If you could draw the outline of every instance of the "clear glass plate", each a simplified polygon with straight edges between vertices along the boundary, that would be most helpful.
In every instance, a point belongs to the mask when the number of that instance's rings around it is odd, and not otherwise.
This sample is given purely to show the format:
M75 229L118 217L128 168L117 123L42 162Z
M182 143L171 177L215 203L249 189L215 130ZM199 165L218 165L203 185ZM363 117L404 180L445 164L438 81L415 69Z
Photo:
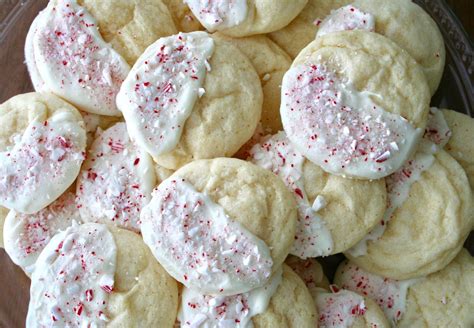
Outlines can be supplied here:
M438 24L444 37L447 51L447 58L445 72L439 89L432 101L433 106L453 109L474 116L474 102L473 73L474 69L473 54L473 44L458 19L443 0L414 0L431 15ZM3 0L0 5L0 104L17 94L33 91L24 61L23 49L26 36L29 27L36 14L47 5L47 0ZM24 327L28 304L29 294L29 280L18 267L13 264L3 250L0 250L0 327ZM343 257L338 255L324 259L323 263L328 276L332 277L337 266ZM474 252L474 238L472 233L466 244L472 255Z

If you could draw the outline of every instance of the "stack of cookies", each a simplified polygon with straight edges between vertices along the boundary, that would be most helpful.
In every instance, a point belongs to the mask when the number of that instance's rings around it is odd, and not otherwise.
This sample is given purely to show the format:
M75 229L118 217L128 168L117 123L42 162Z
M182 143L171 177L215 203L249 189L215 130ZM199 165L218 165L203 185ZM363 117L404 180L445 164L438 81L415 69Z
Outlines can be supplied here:
M420 7L408 0L271 0L76 0L52 0L32 23L25 45L26 63L36 92L17 96L0 105L0 216L5 250L32 280L26 327L365 327L472 327L474 323L474 258L462 247L474 226L473 190L474 180L474 120L453 110L430 108L430 100L437 89L444 71L445 53L443 39L434 21ZM343 253L346 257L329 281L317 259Z

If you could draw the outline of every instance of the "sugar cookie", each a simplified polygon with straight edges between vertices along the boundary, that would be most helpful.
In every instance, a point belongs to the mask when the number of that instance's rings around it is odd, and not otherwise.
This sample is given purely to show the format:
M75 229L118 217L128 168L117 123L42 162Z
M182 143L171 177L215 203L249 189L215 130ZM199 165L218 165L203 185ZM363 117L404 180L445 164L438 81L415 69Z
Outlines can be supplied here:
M248 57L259 75L263 91L263 103L261 121L263 130L267 133L275 133L283 129L279 111L280 105L281 83L284 75L291 65L291 59L286 53L267 37L262 35L240 38L231 38L217 32L214 37L220 38L234 45Z
M166 180L154 191L152 200L143 210L141 216L142 224L141 229L144 239L156 257L172 276L186 286L196 289L205 294L229 295L246 292L265 284L271 275L283 262L287 255L294 239L296 216L293 197L280 180L271 173L247 162L235 159L221 158L220 159L196 161L183 167Z
M442 112L452 133L450 139L444 149L459 162L466 172L470 182L471 186L474 186L474 148L471 141L474 134L474 119L464 114L443 108Z
M336 273L335 282L341 286L360 293L375 300L382 308L394 327L431 327L436 326L443 327L453 325L464 327L472 326L474 322L474 316L470 310L473 306L472 301L474 293L472 282L474 271L474 262L472 257L466 249L462 249L455 259L444 269L420 279L400 281L384 278L365 271L353 263L345 261L341 264Z
M473 225L473 218L472 195L468 180L461 166L450 156L446 152L441 150L433 156L428 154L415 161L426 167L420 171L416 166L408 167L401 171L399 177L402 181L418 175L405 189L396 188L397 193L407 193L407 198L394 209L381 237L367 241L367 248L365 252L349 251L345 253L353 262L366 270L388 278L399 279L409 279L426 275L439 270L446 266L458 253L467 237ZM395 186L398 180L393 180ZM389 185L389 190L393 188Z
M35 213L50 204L69 188L76 178L84 159L86 143L86 134L82 117L76 109L59 98L51 94L35 93L17 95L0 106L0 124L1 128L0 136L0 205L21 213Z
M105 41L111 44L116 51L121 54L128 63L132 65L148 46L161 37L172 35L178 32L177 26L174 25L172 14L165 1L159 0L78 0L78 3L86 8L97 21L100 32Z
M364 179L375 179L384 177L396 171L414 151L427 122L429 107L429 90L422 72L414 60L387 38L374 33L358 31L347 31L328 34L315 40L302 51L283 79L281 114L285 132L296 148L312 161L330 173Z
M321 290L316 294L315 302L319 315L319 327L339 327L362 328L368 327L387 328L390 326L383 312L377 304L369 298L364 297L352 291L340 289L332 285L331 287L332 291L328 292Z
M176 27L178 32L190 32L200 30L204 30L204 28L199 21L194 15L187 5L183 0L162 0L168 8L173 19L174 23ZM170 34L175 34L174 32Z
M290 55L293 59L297 57L301 50L314 40L319 26L324 18L331 13L331 11L351 3L351 0L309 0L306 6L301 12L291 23L279 30L268 34L268 37L281 47L284 51Z
M321 289L329 290L329 282L323 271L323 269L321 265L316 259L312 258L304 260L298 258L298 257L290 255L286 260L285 263L287 265L302 279L310 292L313 298L316 299L317 293L321 291Z
M87 148L89 148L92 143L96 138L98 133L100 133L104 130L109 128L115 124L123 120L123 118L116 117L99 115L85 112L81 112L84 122L87 135Z
M386 189L384 180L370 181L347 179L326 173L322 169L305 158L289 141L283 131L273 136L268 136L250 150L250 161L278 175L292 192L298 204L298 219L297 232L292 254L303 258L323 256L339 253L353 246L378 224L383 217L386 207Z
M125 123L118 123L102 133L93 143L89 150L88 157L84 163L77 181L77 204L79 211L86 222L95 222L113 224L136 232L140 231L140 215L142 208L151 200L151 193L156 184L155 167L151 157L144 151L138 147L130 140Z
M36 91L47 92L52 92L70 102L83 111L110 116L122 116L116 107L115 100L118 91L130 68L123 58L107 43L103 39L99 33L96 21L85 9L77 4L76 0L69 0L59 1L55 0L49 2L47 7L39 13L30 28L25 45L25 55L29 73Z
M27 327L56 324L81 326L85 324L96 325L127 326L135 325L142 326L173 326L177 310L178 292L176 284L152 258L150 253L139 237L130 232L117 229L109 229L104 225L89 223L78 226L74 226L56 235L46 247L39 257L32 278L30 304L27 319Z
M131 138L141 147L150 153L158 164L169 169L176 169L193 160L233 155L252 135L260 119L262 102L262 92L259 79L249 60L236 48L228 43L214 38L205 32L193 32L160 39L148 48L135 65L123 85L117 98L117 103L124 115Z
M280 29L288 24L300 13L309 0L296 0L292 1L278 0L254 0L250 1L242 0L222 0L214 2L203 0L184 0L203 26L210 32L219 31L233 37L242 37L251 35L268 33Z
M4 234L5 250L12 261L23 269L27 275L31 275L34 269L35 264L40 254L54 235L61 231L63 231L74 224L81 224L82 220L76 205L74 193L68 191L47 207L37 213L31 214L24 214L18 213L12 210L8 214L5 220L4 229Z

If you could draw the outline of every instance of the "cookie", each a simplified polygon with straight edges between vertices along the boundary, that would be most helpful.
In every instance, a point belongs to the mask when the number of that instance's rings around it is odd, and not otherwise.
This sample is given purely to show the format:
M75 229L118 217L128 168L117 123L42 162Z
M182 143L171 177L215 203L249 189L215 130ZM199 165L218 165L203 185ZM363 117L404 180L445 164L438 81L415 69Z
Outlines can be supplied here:
M453 325L463 327L470 327L474 322L474 317L471 310L474 291L472 284L474 264L473 258L466 249L462 249L455 259L442 270L419 279L399 281L385 278L365 271L353 263L345 261L339 267L335 276L335 282L341 286L363 294L371 298L380 305L391 322L393 326L402 327L429 327L438 326L442 327Z
M280 177L293 194L298 205L298 221L296 238L292 254L302 258L325 256L342 252L353 246L378 224L383 217L386 207L386 189L384 180L369 181L348 179L326 173L322 169L305 158L288 139L283 131L275 135L266 137L258 144L251 149L249 161L271 171Z
M89 223L78 226L74 226L56 235L41 253L32 276L30 303L27 319L27 326L56 324L67 325L78 325L87 324L121 326L173 326L177 312L178 292L177 284L152 257L146 246L136 234L114 228L110 229L103 225Z
M394 188L395 192L399 194L406 193L407 197L393 209L389 221L384 224L385 230L381 236L367 241L366 251L358 252L349 251L345 253L353 262L366 270L388 278L399 279L410 279L426 275L438 271L447 265L459 252L473 225L473 219L472 194L468 180L461 166L449 155L445 151L440 151L431 159L426 155L427 160L414 160L426 166L420 171L416 167L415 163L413 167L407 166L400 174L400 179L404 179L419 175L407 186L407 190ZM394 187L388 185L389 190Z
M81 215L86 222L94 222L110 224L137 232L140 232L140 214L142 209L151 199L151 192L156 185L155 166L151 157L130 140L125 123L118 123L99 135L88 150L88 156L82 167L76 183L77 206Z
M89 148L94 140L96 139L97 135L101 133L102 131L107 129L119 122L123 121L123 117L104 116L85 112L81 112L84 122L87 135L87 148Z
M356 0L350 5L371 15L375 18L375 32L385 36L393 41L412 56L421 67L426 77L432 95L436 92L443 74L446 54L443 37L436 23L421 7L409 0L402 0L394 1L386 0L380 1L360 0Z
M226 42L216 39L204 32L194 32L161 39L147 49L134 66L117 97L117 103L124 115L131 138L141 147L151 154L158 164L169 169L176 169L187 163L197 159L206 159L224 156L232 156L252 135L260 119L263 98L260 81L250 61L237 48ZM156 71L167 72L156 77ZM190 61L183 60L191 57Z
M294 59L300 52L305 47L314 40L319 26L324 18L332 12L330 11L340 8L352 2L349 0L309 0L307 4L300 14L286 26L274 32L268 34L268 37L277 44Z
M346 31L328 34L315 40L302 51L284 77L282 87L282 103L280 111L285 132L294 145L303 155L326 171L334 174L363 179L375 179L387 176L399 169L414 151L428 120L430 94L424 75L416 62L392 41L375 33L359 31Z
M474 119L464 114L443 108L442 113L451 131L451 136L445 148L448 153L456 159L466 172L470 182L471 186L474 186L474 147L472 147L471 137L474 132Z
M153 194L152 200L143 210L141 216L142 224L141 229L144 240L148 244L155 256L173 277L189 288L197 289L204 294L230 295L247 292L266 283L272 273L283 263L293 243L296 223L296 214L292 197L290 193L279 179L271 173L252 164L237 159L219 158L220 159L195 161L178 170L169 178L160 184Z
M268 33L282 28L288 24L300 13L309 0L296 0L291 2L282 0L256 0L248 1L244 0L230 1L222 1L214 2L195 0L184 0L196 17L205 28L210 32L219 31L227 35L235 37L243 37L258 34Z
M339 289L333 285L331 287L332 291L328 292L321 290L316 294L315 302L319 315L319 327L347 327L356 328L373 327L388 328L390 326L383 312L377 304L369 298L360 295L354 292L347 290Z
M36 213L32 214L22 214L11 210L6 217L3 229L3 233L6 252L14 263L22 268L22 269L29 277L34 270L35 264L40 254L52 238L58 233L65 230L74 224L79 224L83 223L76 205L74 193L68 191L47 207Z
M283 129L279 112L281 93L281 83L284 75L291 65L291 58L284 51L268 38L263 35L239 38L231 38L217 32L214 37L225 40L235 46L248 57L259 75L263 91L263 102L261 119L262 129L267 133L275 133Z
M122 116L115 105L115 98L123 81L127 75L130 68L124 59L107 43L103 39L98 30L96 21L87 10L77 4L76 0L58 1L49 1L47 8L39 13L33 22L28 33L25 44L25 54L27 67L35 90L43 92L52 92L73 104L80 110L96 114L111 116Z
M15 96L0 106L0 123L2 127L0 135L0 205L21 213L31 214L37 212L51 203L67 190L73 183L77 176L85 156L86 134L82 118L78 111L72 106L54 95L45 93L30 93Z
M328 278L324 275L323 269L321 265L316 259L312 258L304 260L298 258L298 257L290 255L286 260L285 263L287 265L303 280L306 286L310 292L315 301L317 293L322 290L320 289L329 290L329 282Z
M185 2L181 0L163 0L163 3L167 6L175 24L177 31L182 32L190 32L200 30L204 30L204 28L199 21L194 15Z
M147 47L161 37L177 34L178 30L174 23L173 16L170 11L166 2L173 2L175 1L149 0L82 0L78 0L79 4L87 9L97 21L100 32L105 41L111 44L114 49L132 66L140 55L144 52Z
M184 288L178 317L181 327L211 326L216 327L237 325L245 327L250 325L254 327L313 327L316 322L315 306L304 285L295 273L288 266L284 265L272 277L270 281L263 287L241 294L225 297L204 295L192 289Z

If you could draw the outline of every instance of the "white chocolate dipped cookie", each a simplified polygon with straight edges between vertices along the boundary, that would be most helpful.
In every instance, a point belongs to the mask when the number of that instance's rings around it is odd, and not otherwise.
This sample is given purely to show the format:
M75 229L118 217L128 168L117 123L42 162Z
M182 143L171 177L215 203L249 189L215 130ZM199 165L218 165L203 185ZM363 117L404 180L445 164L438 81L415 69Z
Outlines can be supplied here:
M462 167L448 154L441 149L436 155L418 153L399 171L386 179L389 197L389 206L383 222L362 242L354 248L344 253L354 262L366 270L388 278L399 279L411 279L435 272L446 266L459 252L473 225L473 213L472 194L468 179Z
M97 21L100 33L106 42L110 43L115 50L122 55L127 62L132 65L148 46L161 37L172 35L178 32L177 26L174 24L172 15L165 1L157 0L78 0L79 4L88 10Z
M459 162L459 163L465 170L470 182L472 188L474 185L474 147L472 141L472 137L474 134L474 119L464 114L452 110L444 109L441 111L451 131L451 135L449 140L444 149Z
M186 288L184 289L178 319L182 327L245 327L252 326L257 328L276 327L287 327L291 328L304 327L314 327L317 320L316 308L310 294L299 277L288 267L284 265L272 277L268 283L262 287L245 293L232 296L207 296Z
M176 169L195 159L206 159L233 155L252 135L260 119L263 98L260 81L250 61L235 47L224 41L215 39L205 32L184 33L161 39L149 47L136 63L123 85L117 99L117 104L124 115L131 138L141 147L150 153L158 164L169 169Z
M74 224L79 224L83 223L76 205L75 194L68 191L47 207L36 213L32 214L24 214L18 213L13 210L9 212L5 220L3 233L5 245L5 250L12 261L23 269L26 274L30 276L34 270L35 264L40 254L49 242L58 232L63 231Z
M77 4L76 0L49 1L47 8L39 13L30 28L25 45L25 55L29 73L35 90L43 92L52 92L73 104L79 109L91 113L110 116L122 116L116 106L115 99L121 85L128 73L130 68L124 59L107 43L103 39L98 30L97 23L87 10Z
M349 4L352 0L309 0L307 4L300 14L286 26L274 32L268 34L268 37L281 47L284 51L290 55L293 59L297 57L301 50L314 40L319 27L323 19L331 13L331 11Z
M434 21L421 7L409 0L381 0L377 1L365 0L354 0L351 4L336 10L323 20L319 27L318 36L335 31L359 29L370 30L385 36L393 41L412 56L421 67L426 77L432 95L436 92L444 70L446 53L443 38L439 29Z
M351 262L346 261L341 264L336 273L335 282L341 286L370 297L380 305L393 326L402 327L445 327L449 326L464 327L471 327L474 323L474 316L471 310L473 306L474 287L472 283L474 276L474 262L473 258L466 249L462 249L455 259L442 270L419 279L398 281L381 277L366 271Z
M353 328L389 328L390 326L383 312L377 304L371 299L358 294L352 291L341 289L331 284L331 291L319 290L316 295L315 301L319 316L318 326L322 328L336 327Z
M315 301L317 293L321 291L321 289L325 290L329 290L329 286L330 286L328 278L325 275L323 269L321 265L316 259L312 258L307 259L303 260L295 256L290 255L286 260L285 263L287 265L303 280L305 284L312 296Z
M151 192L156 185L155 166L151 157L130 140L125 123L118 123L99 135L90 148L86 160L83 165L76 184L77 206L85 222L95 222L111 224L136 232L140 232L140 214L142 209L151 200Z
M119 122L123 121L123 117L119 117L99 115L85 112L81 112L84 121L87 138L87 148L89 148L94 140L95 140L102 131L107 129Z
M272 32L282 28L288 24L300 13L309 0L296 0L292 1L278 0L221 0L217 1L197 0L184 0L196 17L205 28L210 32L219 31L227 35L235 37L241 37Z
M153 194L152 200L143 210L141 216L142 223L141 231L145 241L159 261L173 277L189 288L196 289L205 294L231 295L245 292L263 285L267 282L270 276L284 261L293 243L296 223L296 212L292 195L278 178L271 173L250 163L235 159L221 158L219 159L195 161L178 170L169 178L160 184Z
M280 177L288 188L293 194L297 203L298 215L297 233L291 253L303 259L313 257L326 256L339 253L350 248L357 243L382 220L386 207L386 189L384 180L371 181L348 179L326 173L319 167L308 160L296 149L283 132L264 138L250 150L249 161L271 171Z
M27 327L58 325L85 326L89 325L118 327L131 326L157 326L172 327L177 312L178 294L177 284L152 257L150 252L137 235L120 229L110 229L104 225L89 223L79 226L74 226L56 235L45 248L38 259L36 268L32 276L30 303L27 320Z
M347 31L328 34L315 40L302 51L283 79L282 92L281 117L286 134L294 145L303 155L326 171L334 174L363 179L375 179L387 176L399 169L415 150L427 122L429 109L429 89L422 71L413 59L389 39L374 33L358 31Z
M85 156L86 134L82 117L74 107L52 94L40 93L31 93L15 96L0 106L0 124L1 128L0 136L0 205L21 213L31 214L43 209L54 201L70 187L76 179Z
M239 38L235 38L227 37L219 32L213 35L216 38L225 40L235 46L247 56L258 73L262 85L263 95L263 102L261 120L262 129L266 134L271 133L275 133L283 129L279 112L281 93L281 84L284 75L291 65L291 58L277 45L267 37L263 35Z

